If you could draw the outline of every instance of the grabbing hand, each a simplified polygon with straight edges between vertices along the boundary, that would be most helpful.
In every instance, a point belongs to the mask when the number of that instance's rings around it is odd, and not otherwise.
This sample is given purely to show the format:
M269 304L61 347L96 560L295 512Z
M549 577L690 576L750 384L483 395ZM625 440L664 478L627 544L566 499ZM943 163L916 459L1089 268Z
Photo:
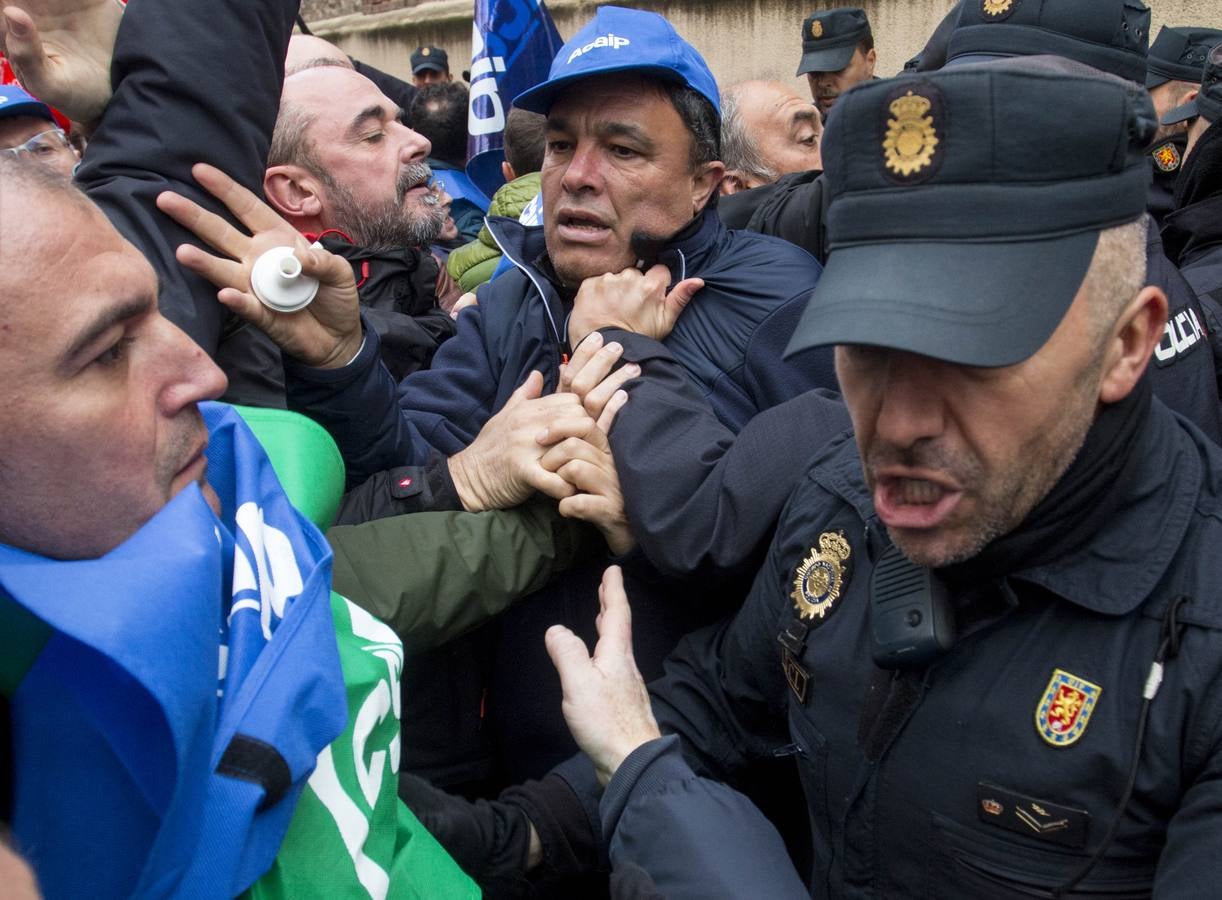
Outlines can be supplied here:
M2 28L3 49L23 87L39 99L55 107L90 132L100 119L111 97L110 71L116 37L124 9L113 0L1 0L3 5Z
M301 235L255 195L212 166L197 163L191 171L198 182L215 197L252 233L244 234L222 218L175 192L164 192L157 197L158 208L223 255L217 257L187 243L178 247L176 254L179 263L220 287L217 298L241 317L265 332L284 352L312 367L337 368L348 364L360 349L362 336L357 290L349 262L324 250L311 247ZM278 246L292 246L305 275L319 279L319 291L313 302L303 310L290 313L274 311L260 302L251 290L250 275L255 262L264 252Z
M593 331L579 345L568 362L560 366L558 392L572 392L578 397L589 415L598 421L599 427L608 434L615 415L627 400L627 393L619 389L624 383L641 374L640 367L633 363L626 364L613 372L612 370L619 361L624 348L616 341L604 346L602 335Z
M636 542L627 520L616 466L603 427L593 427L580 437L568 437L551 447L541 460L541 466L563 478L578 492L559 501L558 510L563 516L587 521L599 529L613 554L622 556L631 550ZM604 414L609 426L621 404L609 405ZM627 397L622 390L616 396Z
M632 648L631 615L620 568L612 566L606 570L599 591L600 613L596 621L599 638L592 657L588 655L585 643L561 624L550 627L545 636L546 649L560 677L562 688L562 712L574 739L594 764L598 779L604 787L626 757L639 746L660 736L643 679L635 665Z
M660 340L669 335L682 311L704 284L701 278L682 279L668 294L666 290L670 277L669 269L658 263L643 274L634 268L585 279L577 293L568 326L570 344L576 346L592 331L605 327L616 327Z
M513 393L503 408L487 421L471 445L449 458L449 470L460 500L467 511L510 508L519 504L537 490L560 500L575 491L563 477L542 467L540 461L549 444L585 434L596 426L573 394L557 393L542 397L543 377L538 371L532 371L525 382Z

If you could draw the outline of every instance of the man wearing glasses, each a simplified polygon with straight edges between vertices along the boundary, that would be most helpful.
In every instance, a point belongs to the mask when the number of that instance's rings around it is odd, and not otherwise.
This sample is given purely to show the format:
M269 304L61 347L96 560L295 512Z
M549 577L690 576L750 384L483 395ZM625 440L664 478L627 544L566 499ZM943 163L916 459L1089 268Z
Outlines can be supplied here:
M38 160L71 178L80 157L63 130L56 125L49 107L31 96L16 84L0 85L0 151L7 155Z

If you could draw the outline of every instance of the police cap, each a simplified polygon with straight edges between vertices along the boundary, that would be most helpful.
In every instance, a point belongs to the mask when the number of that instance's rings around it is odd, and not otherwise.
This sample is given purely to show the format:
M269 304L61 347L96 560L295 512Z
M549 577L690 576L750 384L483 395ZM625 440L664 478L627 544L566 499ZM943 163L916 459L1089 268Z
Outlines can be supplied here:
M959 364L993 367L1015 364L1034 354L1056 329L1081 285L1102 230L1137 220L1145 210L1148 171L1145 150L1156 129L1152 104L1144 88L1059 57L1040 56L972 65L860 85L843 95L828 123L823 144L826 182L830 198L827 225L830 255L786 353L828 344L862 344L894 348Z
M948 44L947 65L991 58L1051 54L1064 57L1135 82L1144 83L1151 17L1150 9L1138 0L963 0L959 19Z
M1210 52L1203 71L1200 90L1197 96L1188 102L1168 112L1162 119L1163 125L1173 125L1201 115L1212 124L1222 118L1222 45L1214 47Z
M1196 83L1201 80L1207 55L1212 48L1222 42L1222 30L1207 28L1193 28L1164 26L1150 47L1147 67L1146 88L1152 89L1173 80Z
M845 68L849 64L858 45L864 40L872 37L870 26L865 12L859 8L836 8L815 12L805 19L802 26L803 53L796 75L802 75L809 72L835 72Z
M449 71L447 51L433 46L422 46L412 53L410 58L412 74L416 74L423 70L432 70L445 73Z

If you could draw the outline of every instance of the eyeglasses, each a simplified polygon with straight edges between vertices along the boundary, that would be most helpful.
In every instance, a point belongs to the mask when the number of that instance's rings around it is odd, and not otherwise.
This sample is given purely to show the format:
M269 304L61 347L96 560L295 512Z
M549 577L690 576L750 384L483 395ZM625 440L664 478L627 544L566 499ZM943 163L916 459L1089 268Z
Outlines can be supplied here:
M4 148L2 152L18 157L26 152L36 159L45 160L53 159L56 155L72 148L71 144L66 134L60 128L53 128L35 135L23 143L12 148Z

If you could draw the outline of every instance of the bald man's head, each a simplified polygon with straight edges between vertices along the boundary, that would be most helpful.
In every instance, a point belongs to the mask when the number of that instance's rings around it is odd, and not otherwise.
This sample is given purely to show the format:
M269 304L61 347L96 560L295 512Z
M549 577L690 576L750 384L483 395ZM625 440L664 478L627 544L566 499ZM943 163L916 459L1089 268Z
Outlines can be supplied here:
M722 194L771 183L784 174L822 168L819 147L822 134L822 124L817 109L785 84L775 81L751 80L729 86L722 92L722 158L727 170L722 183Z
M264 181L265 196L278 213L302 232L315 233L337 229L361 247L387 249L427 245L437 238L446 218L439 191L432 189L432 172L426 161L431 149L429 141L400 123L401 110L366 77L350 69L331 63L305 69L285 78Z
M309 68L331 65L350 69L354 68L350 58L337 46L321 38L311 35L293 35L290 39L286 56L285 74L288 76Z

